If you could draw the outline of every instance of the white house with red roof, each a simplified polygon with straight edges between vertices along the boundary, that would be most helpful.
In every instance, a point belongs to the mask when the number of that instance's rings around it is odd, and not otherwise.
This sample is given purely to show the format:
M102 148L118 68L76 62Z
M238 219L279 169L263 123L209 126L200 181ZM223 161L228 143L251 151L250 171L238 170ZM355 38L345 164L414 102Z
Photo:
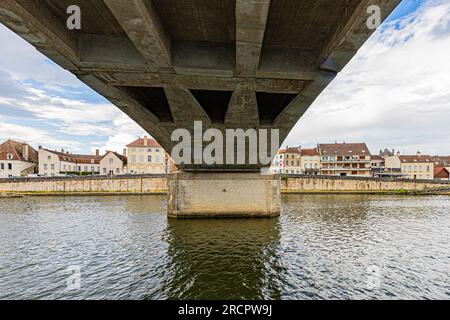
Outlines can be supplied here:
M37 172L38 155L36 151L31 146L26 143L12 140L8 140L0 145L0 178L19 177L23 177L29 174L33 174Z
M66 151L62 150L59 152L39 147L38 153L39 163L39 174L43 176L55 176L71 174L84 175L100 174L100 162L101 158L97 149L96 154L91 155L77 154L72 154Z
M106 151L105 155L101 158L100 163L100 175L119 175L127 173L127 159L126 155L122 155L116 152L110 151Z

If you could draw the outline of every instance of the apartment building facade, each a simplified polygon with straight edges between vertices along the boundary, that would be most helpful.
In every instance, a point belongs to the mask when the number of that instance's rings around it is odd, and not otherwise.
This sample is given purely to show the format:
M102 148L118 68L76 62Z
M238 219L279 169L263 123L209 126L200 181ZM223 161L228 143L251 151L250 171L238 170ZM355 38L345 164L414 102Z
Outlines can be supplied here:
M38 162L38 152L26 143L12 140L8 140L0 145L0 178L23 177L37 172Z
M386 157L385 161L387 170L399 170L401 174L404 178L413 179L417 179L434 180L434 169L436 161L434 157L427 155L423 155L419 152L415 155L402 155L398 153L394 156Z
M273 162L271 167L271 171L275 173L286 174L301 174L301 148L297 147L291 148L287 147L286 149L280 149L277 154Z
M321 172L321 158L317 148L302 148L301 151L301 157L302 173L310 175L319 175Z
M49 176L47 177L71 174L82 175L95 175L100 173L100 157L98 149L95 155L71 154L62 150L59 152L39 147L38 153L39 163L39 174L42 176Z
M140 138L127 145L128 165L128 173L135 174L164 174L172 172L176 170L175 164L168 153L162 148L156 140L144 136L144 138Z
M335 143L333 144L318 144L318 151L321 157L321 172L323 175L342 176L358 176L371 177L371 154L365 143Z

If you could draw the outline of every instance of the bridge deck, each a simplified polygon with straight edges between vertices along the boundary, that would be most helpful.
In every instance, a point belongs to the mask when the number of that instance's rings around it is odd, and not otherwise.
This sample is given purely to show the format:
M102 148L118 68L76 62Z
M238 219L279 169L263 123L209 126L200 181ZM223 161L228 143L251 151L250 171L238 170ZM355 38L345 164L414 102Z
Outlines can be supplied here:
M121 109L154 137L169 151L174 144L169 137L175 128L191 128L194 120L202 120L204 128L213 127L223 130L227 128L279 128L282 141L316 98L353 56L373 31L366 27L368 5L379 5L384 19L401 0L160 0L2 0L0 4L0 21L33 45L41 52L76 76ZM81 9L81 30L68 30L66 23L68 16L66 10L69 5L78 5Z

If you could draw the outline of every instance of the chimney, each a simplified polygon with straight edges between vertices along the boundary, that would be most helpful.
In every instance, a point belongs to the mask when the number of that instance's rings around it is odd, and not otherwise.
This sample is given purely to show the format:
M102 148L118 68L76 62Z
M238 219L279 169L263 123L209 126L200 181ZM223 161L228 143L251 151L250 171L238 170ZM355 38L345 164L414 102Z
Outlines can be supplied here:
M397 151L397 154L395 155L400 156L401 155L400 151Z
M100 156L100 152L99 149L96 149L96 157L99 157Z
M125 147L123 150L123 155L126 156L127 156L127 150Z
M144 136L144 146L147 147L148 145L148 137L146 136Z
M29 148L27 144L23 144L22 147L22 155L25 161L29 161Z
M41 150L42 148L42 146L39 146L38 149Z
M65 151L62 147L61 152L62 153L66 152Z
M417 156L420 157L421 156L421 152L419 151L417 151Z

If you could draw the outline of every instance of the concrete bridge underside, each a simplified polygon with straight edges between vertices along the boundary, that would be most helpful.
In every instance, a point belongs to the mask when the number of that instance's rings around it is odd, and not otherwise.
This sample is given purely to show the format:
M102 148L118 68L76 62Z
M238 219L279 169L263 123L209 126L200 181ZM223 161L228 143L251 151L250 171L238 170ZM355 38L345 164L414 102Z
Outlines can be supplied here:
M280 129L280 142L285 139L292 128L317 97L351 59L373 31L366 26L368 17L367 8L371 5L380 6L383 20L401 0L79 0L1 0L0 5L0 21L62 67L68 70L123 111L154 137L169 152L177 142L171 142L171 134L175 128L193 129L193 120L202 120L204 129L215 128L222 130L229 128ZM69 15L65 12L70 5L78 5L81 9L81 30L69 30L65 24ZM226 170L259 169L259 165L221 165L217 166L185 165L180 168L186 170L211 169Z

